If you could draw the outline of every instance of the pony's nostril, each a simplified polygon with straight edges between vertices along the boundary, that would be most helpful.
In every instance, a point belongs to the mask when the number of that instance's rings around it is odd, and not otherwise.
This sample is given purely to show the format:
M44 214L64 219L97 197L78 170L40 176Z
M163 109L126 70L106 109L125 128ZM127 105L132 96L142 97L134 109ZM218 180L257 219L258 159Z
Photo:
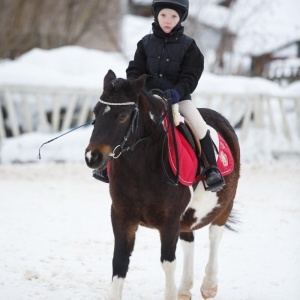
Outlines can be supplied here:
M96 151L92 153L92 157L95 161L96 160L102 159L102 154L98 151Z

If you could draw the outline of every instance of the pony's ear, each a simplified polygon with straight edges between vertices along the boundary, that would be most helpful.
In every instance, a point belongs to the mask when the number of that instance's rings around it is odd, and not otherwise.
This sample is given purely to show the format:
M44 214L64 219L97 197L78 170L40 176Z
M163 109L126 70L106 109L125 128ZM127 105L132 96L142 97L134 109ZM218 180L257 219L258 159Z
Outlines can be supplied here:
M148 75L144 74L142 75L137 79L130 82L132 83L130 83L133 90L138 94L144 86L147 78L147 76Z
M106 75L105 74L104 81L104 88L108 86L112 81L116 79L116 77L115 73L111 70L110 69Z

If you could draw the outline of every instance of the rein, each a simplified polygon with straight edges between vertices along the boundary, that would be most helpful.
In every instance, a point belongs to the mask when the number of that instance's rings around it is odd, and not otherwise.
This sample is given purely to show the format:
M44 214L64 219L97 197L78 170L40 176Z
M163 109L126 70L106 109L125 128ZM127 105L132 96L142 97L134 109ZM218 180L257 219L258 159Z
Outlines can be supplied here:
M48 141L43 143L40 147L39 149L38 158L41 159L41 149L44 145L49 143L69 133L82 127L84 127L91 124L94 124L95 120L94 118L93 120L91 120L81 125L71 129L63 134L60 135Z
M135 102L115 103L107 102L100 99L99 98L99 102L103 104L116 106L129 105L134 105L135 107L132 113L131 121L126 133L123 139L120 144L115 147L113 151L110 155L114 160L120 157L122 153L129 151L133 151L137 144L138 144L148 138L146 137L140 138L136 141L130 146L124 147L127 141L132 133L136 133L138 128L139 114L139 109ZM165 173L169 179L168 183L169 183L177 187L179 178L179 159L176 139L174 129L174 124L172 110L172 104L170 99L170 95L167 95L167 107L166 111L162 115L160 121L158 122L159 126L167 114L168 115L174 142L176 159L177 169L176 178L175 176L175 181L170 178L167 173L165 167L164 169ZM60 135L42 144L39 149L38 158L41 159L41 149L44 145L49 143L69 133L78 129L86 126L95 123L95 118L81 125L71 129L63 134ZM163 146L165 142L165 138L163 144Z
M174 122L172 106L172 102L170 92L168 89L167 94L167 113L169 120L169 126L171 126L171 131L175 153L176 163L177 166L176 171L175 180L171 179L169 175L167 173L165 168L164 166L165 173L169 179L168 183L174 186L176 186L178 185L179 177L180 170L178 169L180 168L179 159L178 149L176 137L175 132L175 126ZM163 160L162 158L162 162L163 164Z
M137 144L146 139L147 138L139 138L134 144L130 146L124 147L126 142L131 134L132 133L137 133L139 114L139 109L135 102L115 103L107 102L100 99L99 98L99 102L103 104L116 106L129 105L134 105L136 106L133 111L132 116L131 122L123 139L121 143L114 148L113 153L109 155L115 159L119 157L122 153L130 150L132 151L135 147ZM45 145L78 129L86 126L92 124L92 126L95 122L95 118L83 124L73 128L66 132L46 142L45 142L40 146L38 154L38 159L41 159L41 148ZM116 152L119 149L120 152L117 155ZM163 117L165 116L164 114Z
M163 117L161 121L166 117L164 116L168 116L169 119L168 126L171 126L171 132L173 139L173 144L174 146L177 169L174 181L168 174L164 164L164 152L162 151L162 163L165 174L166 175L168 179L167 183L172 184L170 185L176 186L178 185L179 177L179 171L180 173L179 166L180 166L179 162L179 158L177 142L175 134L175 124L173 116L173 112L171 96L169 89L167 92L166 99L163 95L163 94L162 90L158 89L153 89L150 91L154 96L158 96L157 99L163 100L164 103L166 107L166 111L163 115ZM164 148L165 143L167 135L166 135L163 141L163 145L162 149Z

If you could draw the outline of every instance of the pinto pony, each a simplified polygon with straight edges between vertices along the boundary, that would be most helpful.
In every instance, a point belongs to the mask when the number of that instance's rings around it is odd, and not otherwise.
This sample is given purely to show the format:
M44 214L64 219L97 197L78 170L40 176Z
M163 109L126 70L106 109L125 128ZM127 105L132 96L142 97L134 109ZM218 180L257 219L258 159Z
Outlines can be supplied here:
M166 108L165 103L144 90L146 74L133 81L117 78L113 71L109 70L104 79L104 89L99 101L94 108L95 119L94 128L85 155L86 162L89 167L95 169L103 169L108 167L109 175L110 194L112 199L111 212L111 217L115 241L113 259L113 269L111 290L109 299L118 300L122 298L123 283L128 270L130 257L134 247L135 235L139 225L159 230L161 245L161 258L162 267L165 273L165 300L191 299L191 291L193 281L194 231L203 227L209 225L210 252L201 289L201 294L205 299L215 297L218 288L217 275L217 258L218 248L224 228L232 209L238 183L240 168L240 153L238 139L233 129L227 120L217 112L207 109L200 109L201 113L207 124L216 129L230 147L234 161L234 169L229 175L225 176L226 186L217 193L205 191L203 185L199 184L194 191L192 186L172 185L168 183L169 176L173 175L168 163L167 152L166 133L162 124ZM181 282L177 290L174 278L176 259L175 255L178 239L182 241L184 253L184 264Z

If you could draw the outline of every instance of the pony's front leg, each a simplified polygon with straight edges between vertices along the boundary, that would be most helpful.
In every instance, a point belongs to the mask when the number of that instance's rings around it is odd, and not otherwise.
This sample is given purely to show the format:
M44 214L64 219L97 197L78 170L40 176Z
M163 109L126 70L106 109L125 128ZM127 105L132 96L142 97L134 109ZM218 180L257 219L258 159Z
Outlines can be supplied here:
M181 280L178 292L178 300L191 300L192 295L190 291L191 290L193 286L194 268L194 236L193 232L183 232L185 233L180 233L180 238L184 256L183 267L183 271Z
M134 247L135 239L135 234L137 227L137 225L128 224L128 222L124 221L112 211L112 222L115 241L113 259L113 269L112 282L111 289L109 297L110 300L121 300L122 298L123 285L129 266L130 257Z
M219 244L223 235L224 226L210 225L209 232L210 246L209 255L209 259L205 270L205 274L201 288L201 294L204 299L213 298L216 296L218 287L218 281L217 277L218 271L218 260L217 262Z
M173 220L171 226L166 226L160 231L161 243L161 259L162 267L165 273L165 300L176 300L177 296L177 290L175 282L176 256L175 258L176 247L179 235L179 224L173 224L177 222Z

